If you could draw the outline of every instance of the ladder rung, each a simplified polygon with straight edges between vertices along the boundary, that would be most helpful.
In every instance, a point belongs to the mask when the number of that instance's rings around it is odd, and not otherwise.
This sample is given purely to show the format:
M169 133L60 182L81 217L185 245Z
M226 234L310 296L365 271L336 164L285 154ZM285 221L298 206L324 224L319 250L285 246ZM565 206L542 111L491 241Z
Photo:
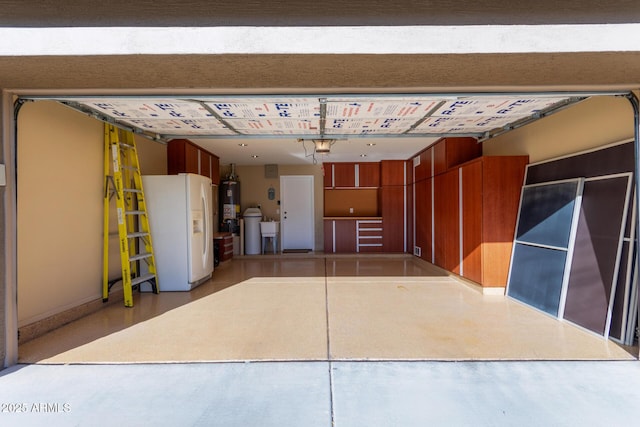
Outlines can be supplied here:
M130 262L144 259L151 257L153 255L150 253L139 253L141 254L136 254L132 256L129 257Z
M131 233L127 234L127 238L134 238L145 237L149 235L149 233L147 232L133 232L135 233ZM116 235L118 234L116 233L115 233Z
M126 211L125 214L128 215L143 215L147 212L139 210L135 210L133 211Z
M136 189L135 189L126 188L122 190L126 193L142 193L142 190Z
M148 274L143 276L137 277L132 279L131 284L133 286L155 278L155 275L153 274Z
M138 168L134 167L135 166L121 165L120 168L123 169L135 171L138 171Z
M122 142L119 142L119 146L124 147L130 149L136 148L133 145Z

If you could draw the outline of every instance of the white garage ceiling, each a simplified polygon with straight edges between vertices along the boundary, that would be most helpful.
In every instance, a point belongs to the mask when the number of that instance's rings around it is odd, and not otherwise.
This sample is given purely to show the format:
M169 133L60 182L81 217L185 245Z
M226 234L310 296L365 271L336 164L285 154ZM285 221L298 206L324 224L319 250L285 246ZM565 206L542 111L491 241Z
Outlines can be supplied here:
M482 140L538 119L584 99L586 94L503 94L439 95L435 94L307 95L126 97L118 96L50 98L98 119L129 129L161 142L177 138L187 138L218 155L223 163L252 164L277 163L281 164L310 163L319 159L319 155L314 155L314 139L331 139L332 143L329 161L353 161L391 159L407 159L442 136L470 136Z

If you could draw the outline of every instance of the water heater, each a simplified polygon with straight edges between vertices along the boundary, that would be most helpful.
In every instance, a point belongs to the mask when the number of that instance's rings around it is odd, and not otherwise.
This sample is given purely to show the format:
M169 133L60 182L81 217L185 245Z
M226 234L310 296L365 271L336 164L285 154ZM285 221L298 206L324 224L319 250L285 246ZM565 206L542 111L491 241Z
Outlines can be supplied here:
M226 180L221 182L219 189L220 193L219 202L220 200L220 211L222 215L221 220L221 231L229 231L235 234L239 234L240 202L240 183L235 180Z

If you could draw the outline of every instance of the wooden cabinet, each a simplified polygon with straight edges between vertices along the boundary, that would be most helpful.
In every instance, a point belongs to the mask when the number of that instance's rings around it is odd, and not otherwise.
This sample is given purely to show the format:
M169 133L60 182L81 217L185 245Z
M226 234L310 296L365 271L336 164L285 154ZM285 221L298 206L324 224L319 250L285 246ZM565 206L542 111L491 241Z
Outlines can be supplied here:
M406 186L394 185L392 186L384 186L380 188L380 194L383 236L383 248L384 252L406 252L406 242Z
M422 151L413 158L413 169L414 183L443 173L456 166L479 157L482 155L482 147L475 138L467 137L447 137L439 140L428 148Z
M199 147L188 140L184 139L176 139L169 141L167 151L167 169L169 174L188 173L199 174L211 178L213 184L219 184L220 180L219 173L219 158L213 154Z
M367 163L357 163L355 166L355 174L357 178L356 186L359 187L372 188L376 188L380 186L380 162L369 162Z
M220 232L214 233L213 240L214 238L214 243L217 247L219 262L223 262L232 258L233 256L233 237L232 233L228 232Z
M333 178L331 187L356 187L355 172L355 167L353 163L333 163L332 166L333 170L332 174Z
M399 186L406 185L406 162L402 160L384 160L380 162L380 186Z
M456 168L434 177L434 194L433 198L434 202L433 210L434 220L434 252L433 256L435 264L447 270L458 274L460 270L460 227L459 204L459 172Z
M439 140L433 147L434 152L433 159L433 167L434 175L438 175L447 171L451 168L473 159L480 157L482 154L482 147L475 138L467 137L447 137Z
M380 252L383 250L382 235L383 229L382 218L341 219L324 219L324 249L325 253L361 253Z
M383 251L383 220L378 218L379 219L366 219L356 220L356 252L360 253L379 252Z
M413 168L413 174L414 178L413 181L416 182L429 178L433 176L432 164L433 158L433 147L429 147L421 152L413 158L412 164Z
M326 163L323 165L324 169L324 188L377 188L380 184L380 164L377 162L370 162L366 163Z
M352 219L339 219L337 220L331 219L329 220L324 220L324 249L325 253L355 253L357 245L356 230L356 220Z
M432 202L433 180L430 178L414 183L414 190L415 219L413 222L415 225L415 241L413 244L414 250L414 254L429 262L434 262L432 249L433 245L433 237L432 233L433 229L433 207Z
M199 160L199 174L209 177L211 177L212 161L212 155L207 152L202 150L198 150Z
M462 217L461 226L462 244L461 275L486 287L504 287L507 283L509 265L518 209L521 187L523 183L525 168L528 161L528 156L484 157L460 166L461 185L460 186L462 207L461 212Z

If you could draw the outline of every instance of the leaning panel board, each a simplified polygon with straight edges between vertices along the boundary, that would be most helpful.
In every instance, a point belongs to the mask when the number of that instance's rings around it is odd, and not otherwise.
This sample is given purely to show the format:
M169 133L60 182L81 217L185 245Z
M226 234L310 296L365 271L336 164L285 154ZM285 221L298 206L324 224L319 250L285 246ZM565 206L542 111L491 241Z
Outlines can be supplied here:
M564 318L597 334L608 336L612 306L612 294L615 294L622 248L622 236L626 220L631 179L631 173L594 178L585 180L574 248L574 254L569 273Z
M583 179L573 179L533 185L523 186L507 290L507 295L556 317L562 317L568 270L571 260L573 241L575 237L577 212L580 206Z

